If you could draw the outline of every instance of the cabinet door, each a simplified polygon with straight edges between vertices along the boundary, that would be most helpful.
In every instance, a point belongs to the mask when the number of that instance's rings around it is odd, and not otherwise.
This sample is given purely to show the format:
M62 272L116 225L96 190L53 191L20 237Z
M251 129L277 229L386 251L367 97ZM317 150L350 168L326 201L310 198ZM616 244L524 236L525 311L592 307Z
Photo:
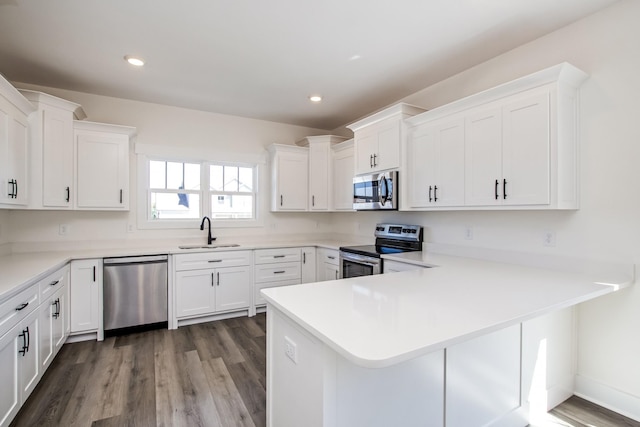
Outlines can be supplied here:
M20 402L19 367L19 358L23 357L18 352L22 349L23 341L22 337L17 336L21 333L20 325L17 325L0 338L0 382L2 386L0 389L0 425L8 425L20 408Z
M527 94L522 96L502 108L503 118L503 179L507 181L504 185L505 192L502 196L504 205L524 205L549 204L550 157L550 137L549 94L547 90L541 93Z
M352 148L333 152L333 165L332 169L333 181L333 210L353 210L353 179L355 174L354 169L354 150Z
M66 288L63 288L55 295L53 303L57 303L57 307L52 307L58 311L55 311L52 316L53 321L52 324L52 340L54 349L53 352L54 357L62 347L67 337L67 332L65 328L66 323L66 319L68 316L68 304Z
M430 207L433 203L433 187L436 182L437 142L436 137L437 127L432 124L427 124L415 128L410 131L407 142L407 157L409 169L407 175L407 184L408 206L414 208Z
M329 189L332 181L329 171L329 153L330 155L329 143L322 142L318 143L311 143L309 147L309 200L308 202L309 210L329 210Z
M283 152L278 154L276 177L277 183L276 187L275 200L276 210L280 210L303 211L307 209L308 181L308 154Z
M176 315L178 318L213 313L215 310L215 269L204 269L206 270L182 271L176 273Z
M356 132L355 139L355 154L356 162L355 167L357 175L373 172L375 170L374 163L374 154L377 161L378 157L378 136L376 132L369 129Z
M436 178L434 186L434 203L438 206L463 206L465 199L465 183L464 179L465 169L465 127L463 119L457 119L450 122L444 123L437 128Z
M104 132L76 131L75 155L77 184L76 189L76 206L81 209L119 209L124 210L128 209L128 188L129 184L128 157L128 136L120 134L113 134Z
M465 205L470 206L497 205L502 203L501 198L502 192L501 188L502 170L502 128L501 109L495 105L478 107L467 116L465 127Z
M26 342L26 348L24 348L24 354L20 356L19 360L20 370L20 387L21 402L24 403L36 386L40 378L41 374L38 351L39 343L39 311L35 310L21 322L22 328L21 334L24 334L21 339Z
M381 170L394 169L400 166L400 120L393 120L391 121L377 126L377 132L378 146L377 155L374 161L374 170L378 171Z
M28 169L27 146L28 142L27 137L27 118L11 114L11 105L5 106L3 102L0 106L0 177L1 181L0 190L0 203L4 203L14 205L26 205L28 202L28 196L27 173Z
M102 321L102 260L77 260L71 262L71 275L70 282L71 304L70 309L71 313L71 332L77 332L94 331L100 328Z
M224 311L248 308L251 303L252 281L251 266L244 266L242 267L233 267L216 269L215 305L216 311Z
M73 117L71 113L62 109L48 108L42 111L43 117L43 148L43 173L42 177L43 193L43 206L62 208L70 207L72 189L73 173Z
M327 263L323 263L320 269L319 273L320 277L319 276L319 281L338 280L340 275L339 272L339 267L336 265Z
M39 346L40 357L39 355L40 365L43 370L47 368L53 359L54 354L53 331L54 318L57 308L52 299L49 299L41 303L39 310L40 315Z
M316 251L315 247L306 247L302 249L301 274L301 283L310 283L316 281Z

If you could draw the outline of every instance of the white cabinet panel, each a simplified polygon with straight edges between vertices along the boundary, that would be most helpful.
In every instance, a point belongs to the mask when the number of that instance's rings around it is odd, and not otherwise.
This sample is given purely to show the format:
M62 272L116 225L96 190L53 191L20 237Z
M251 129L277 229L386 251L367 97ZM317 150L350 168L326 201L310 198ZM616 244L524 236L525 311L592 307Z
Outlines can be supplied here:
M276 249L263 249L255 250L254 253L255 264L267 264L287 262L300 262L301 258L301 248L278 248Z
M176 273L176 317L185 317L213 313L215 310L215 269L208 269L206 270L182 271Z
M303 211L307 210L308 189L308 151L306 148L281 145L275 144L270 147L272 155L272 184L271 211Z
M19 364L21 356L18 351L22 349L23 339L18 336L21 331L21 325L17 325L0 338L0 381L2 385L0 388L0 425L4 426L8 425L20 408L20 399Z
M102 327L102 290L103 282L102 259L90 259L86 260L75 260L71 262L70 283L70 297L71 333L99 331Z
M248 308L251 304L252 277L250 267L232 267L216 269L215 307L216 311L228 311Z
M354 152L353 139L342 143L332 147L332 154L333 198L332 209L338 211L353 211L353 179L355 175L354 160Z
M316 247L303 247L302 250L301 273L301 283L310 283L316 281Z
M309 147L309 167L308 171L309 177L309 198L308 205L310 211L325 211L329 209L329 189L332 181L330 173L330 144L327 140L326 142L310 142Z

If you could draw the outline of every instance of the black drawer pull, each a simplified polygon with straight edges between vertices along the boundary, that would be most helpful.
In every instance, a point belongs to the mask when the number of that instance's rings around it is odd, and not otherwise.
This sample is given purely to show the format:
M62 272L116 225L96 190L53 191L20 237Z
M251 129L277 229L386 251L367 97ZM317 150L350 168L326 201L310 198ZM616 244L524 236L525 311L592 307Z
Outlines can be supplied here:
M506 187L507 183L506 179L503 179L503 199L506 199L507 198Z
M50 282L50 286L54 286L58 284L59 282L59 280L57 280L55 281L51 283Z
M286 272L283 270L279 271L274 271L274 274L282 274Z
M29 304L29 302L28 302L20 304L15 310L18 311L20 311L27 307Z
M273 258L283 258L286 256L284 255L274 255Z
M208 260L209 263L214 263L220 262L224 261L220 259L216 259L214 260Z
M498 195L498 188L499 182L496 178L495 183L494 191L495 195L495 200L498 200L499 196Z
M68 203L70 200L70 188L68 185L66 188L66 202Z
M328 259L335 260L335 256L327 256Z

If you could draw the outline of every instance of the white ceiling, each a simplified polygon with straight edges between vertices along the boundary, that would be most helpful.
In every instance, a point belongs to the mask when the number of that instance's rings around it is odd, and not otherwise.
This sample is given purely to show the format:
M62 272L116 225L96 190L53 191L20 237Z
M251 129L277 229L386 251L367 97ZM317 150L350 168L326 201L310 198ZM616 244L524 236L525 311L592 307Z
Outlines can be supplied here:
M0 71L8 80L222 113L332 130L445 78L552 31L611 4L617 0L190 0L0 0ZM148 64L139 70L122 60L127 54L140 55ZM321 104L311 104L306 97L317 92L325 98Z

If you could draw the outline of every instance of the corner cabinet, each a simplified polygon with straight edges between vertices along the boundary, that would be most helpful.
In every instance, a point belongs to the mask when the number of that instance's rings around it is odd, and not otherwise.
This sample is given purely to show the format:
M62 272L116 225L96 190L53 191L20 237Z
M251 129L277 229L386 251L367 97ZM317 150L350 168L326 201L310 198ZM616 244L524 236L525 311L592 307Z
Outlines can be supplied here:
M404 103L400 103L388 108L347 126L354 132L355 150L355 174L358 175L399 168L401 161L401 141L403 137L403 120L425 111L424 109Z
M333 191L332 194L332 210L337 211L353 211L353 179L355 174L354 163L354 140L351 139L335 145L331 148L332 160Z
M34 107L10 83L0 76L0 206L21 208L27 205L29 200L28 174L29 170L28 147L28 115L34 111Z
M421 114L406 120L407 132L404 163L406 185L402 186L401 210L434 210L443 208L472 210L495 209L578 209L578 156L577 107L578 89L588 76L582 71L567 63L563 63Z
M272 178L271 187L271 211L306 211L308 205L307 201L308 195L308 149L301 147L278 144L274 144L268 147L271 157L271 174Z
M129 140L135 133L135 128L122 126L80 121L74 121L74 169L76 178L75 201L75 208L81 210L129 210Z
M29 134L30 161L33 166L30 171L30 194L29 209L71 209L73 205L72 197L74 190L73 162L74 154L74 119L79 120L87 118L80 105L75 103L40 92L28 90L20 90L21 94L38 109L29 116L30 136Z

